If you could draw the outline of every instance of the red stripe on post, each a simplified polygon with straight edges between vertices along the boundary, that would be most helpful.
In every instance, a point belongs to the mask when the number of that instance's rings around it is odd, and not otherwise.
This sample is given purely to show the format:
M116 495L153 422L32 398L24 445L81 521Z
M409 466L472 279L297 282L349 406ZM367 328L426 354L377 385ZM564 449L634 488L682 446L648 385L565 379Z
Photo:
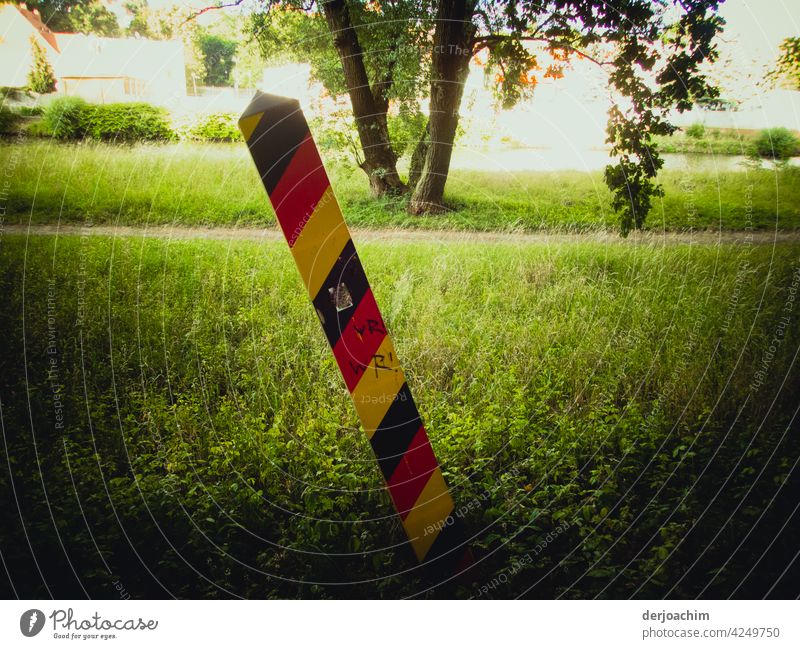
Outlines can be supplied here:
M294 244L322 196L330 184L313 139L309 133L295 152L290 162L270 196L279 223L291 248Z
M372 291L368 289L356 307L355 311L345 327L333 348L333 352L346 383L348 391L352 392L386 336L386 329Z
M404 520L414 506L432 474L438 466L436 458L429 441L424 426L420 427L387 484L392 498L402 519Z

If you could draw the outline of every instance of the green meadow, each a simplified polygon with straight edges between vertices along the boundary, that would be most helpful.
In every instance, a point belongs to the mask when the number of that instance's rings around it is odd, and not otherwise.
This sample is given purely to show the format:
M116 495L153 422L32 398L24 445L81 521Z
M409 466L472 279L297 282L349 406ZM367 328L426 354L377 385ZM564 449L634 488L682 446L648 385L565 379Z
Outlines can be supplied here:
M0 143L0 163L6 171L8 192L6 219L8 223L85 222L123 224L173 224L189 226L273 226L274 218L245 147L240 144L202 144L198 143L122 145L91 143L61 144L47 138ZM618 227L601 172L507 172L452 171L448 183L447 201L452 211L440 216L409 217L401 200L371 200L363 171L343 163L338 156L323 152L333 185L349 224L356 227L447 229L483 231L540 231L577 232ZM655 203L646 225L654 231L772 229L800 228L800 171L797 167L754 169L736 166L731 170L717 170L712 163L661 172L665 195Z
M134 597L407 596L525 597L751 597L796 595L796 587L778 580L797 539L781 533L800 487L794 465L800 452L795 416L800 383L796 365L800 245L662 245L619 242L503 243L372 241L359 246L364 263L480 563L468 580L433 588L416 571L375 462L284 243L5 235L0 244L2 456L0 494L7 517L1 530L4 564L23 597L118 597L115 582ZM218 224L271 222L247 158L227 147L173 148L31 145L16 168L11 211L20 222L82 221ZM504 213L521 229L607 227L598 179L526 178L523 189L504 191L499 178L457 173L450 187L465 207L445 218L452 227L491 229ZM694 179L699 222L738 225L742 173ZM383 225L390 216L367 209L359 178L335 171L335 185L354 224ZM770 228L776 187L794 197L799 190L774 173L752 189L753 219ZM796 224L797 202L781 201L781 219ZM686 226L679 212L670 212L669 228ZM574 202L560 212L555 207L563 191ZM42 576L23 574L34 555ZM502 202L479 219L480 210L502 194Z

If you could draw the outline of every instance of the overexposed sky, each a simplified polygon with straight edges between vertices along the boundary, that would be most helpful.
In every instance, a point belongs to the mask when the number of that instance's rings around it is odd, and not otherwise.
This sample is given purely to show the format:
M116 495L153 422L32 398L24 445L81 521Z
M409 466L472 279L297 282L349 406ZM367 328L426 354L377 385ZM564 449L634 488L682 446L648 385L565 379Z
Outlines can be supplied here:
M730 0L722 5L721 14L728 21L719 46L720 60L717 66L721 84L726 94L736 99L749 99L758 89L758 84L766 72L773 67L779 54L779 45L787 37L800 35L800 0Z
M740 50L752 57L762 59L766 58L773 59L779 44L784 38L791 36L800 36L800 0L730 0L721 4L721 14L727 22L722 48Z

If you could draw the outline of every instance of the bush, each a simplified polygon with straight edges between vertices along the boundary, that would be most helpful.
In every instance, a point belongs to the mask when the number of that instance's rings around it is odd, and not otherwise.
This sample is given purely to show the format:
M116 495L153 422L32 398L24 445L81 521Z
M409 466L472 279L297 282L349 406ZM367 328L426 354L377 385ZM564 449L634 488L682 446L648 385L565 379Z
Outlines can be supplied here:
M37 105L35 106L18 106L17 111L22 117L30 117L41 116L44 111L42 106Z
M56 81L53 69L48 60L45 49L38 41L35 37L31 36L31 42L33 54L33 64L31 69L28 74L28 84L31 91L41 94L45 94L54 92L56 88Z
M37 120L30 123L24 127L25 135L32 137L52 137L53 134L48 124L43 120Z
M21 118L19 114L4 107L0 107L0 133L7 134L15 132L15 128Z
M45 128L55 137L61 139L79 139L85 136L85 115L88 105L83 99L76 97L61 97L54 100L45 108L43 120Z
M400 157L404 154L413 152L425 129L427 119L425 115L417 108L410 109L402 105L397 115L388 117L388 125L391 141L395 144L396 152Z
M214 113L202 116L187 126L181 135L187 139L199 141L224 142L237 142L242 140L242 136L237 124L237 118L235 114L221 113Z
M702 139L705 134L705 128L704 124L700 123L695 123L686 128L685 132L687 136L696 139Z
M134 141L148 140L163 141L175 139L175 135L170 126L166 110L144 103L119 103L96 106L86 106L85 113L86 136L97 140Z
M20 119L20 115L17 113L5 107L0 107L0 133L6 134L14 132L14 128Z
M794 133L788 129L781 127L762 130L759 134L754 143L755 151L759 156L772 159L779 161L784 161L800 153L800 141Z
M62 139L80 139L86 137L98 140L113 141L135 141L148 140L163 141L175 139L175 135L169 124L166 110L143 103L123 103L103 105L93 105L75 97L58 98L48 106L44 113L45 127L56 137Z
M7 101L22 101L31 95L27 89L7 86L0 86L0 100Z

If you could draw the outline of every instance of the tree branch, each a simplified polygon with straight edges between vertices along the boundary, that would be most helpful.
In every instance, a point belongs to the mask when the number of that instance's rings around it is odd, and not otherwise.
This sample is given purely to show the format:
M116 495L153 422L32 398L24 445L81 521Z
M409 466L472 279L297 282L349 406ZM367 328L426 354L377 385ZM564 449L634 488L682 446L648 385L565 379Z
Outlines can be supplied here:
M215 10L220 10L222 9L236 7L242 4L245 0L235 0L232 2L226 3L222 3L215 5L205 7L189 15L181 24L182 26L189 22L210 11ZM271 2L268 4L271 6Z
M614 64L610 61L601 61L568 43L553 40L545 37L531 36L526 36L522 37L504 34L491 34L473 39L473 55L485 48L490 47L494 44L505 41L516 40L527 42L537 42L548 43L551 47L565 49L572 51L601 67Z

